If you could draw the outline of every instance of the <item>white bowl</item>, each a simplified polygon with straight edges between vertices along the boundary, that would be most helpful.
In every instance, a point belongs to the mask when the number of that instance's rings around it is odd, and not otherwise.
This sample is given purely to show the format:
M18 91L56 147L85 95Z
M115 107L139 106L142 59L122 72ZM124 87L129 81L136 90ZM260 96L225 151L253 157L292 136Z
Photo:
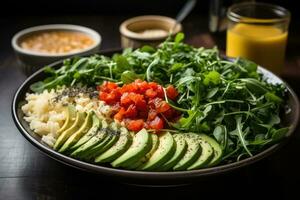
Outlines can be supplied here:
M175 19L169 17L156 15L147 15L143 16L139 16L131 18L126 20L121 24L119 28L121 35L121 43L123 48L131 47L132 48L137 48L146 45L156 46L168 38L169 34L161 35L163 36L153 35L145 35L138 33L147 30L155 29L164 30L167 34L171 30L176 23ZM178 32L182 31L182 26L179 22L175 28L172 34L174 37Z
M15 34L12 40L12 46L15 51L17 56L22 63L24 72L28 75L32 73L38 69L56 61L77 55L97 53L99 50L102 39L99 33L89 28L81 26L76 25L64 24L53 24L47 25L37 26L25 29ZM95 42L93 45L80 51L61 54L51 54L36 52L25 49L20 46L20 42L21 42L23 38L27 37L32 34L39 32L49 31L48 30L68 31L72 31L81 32L91 37Z

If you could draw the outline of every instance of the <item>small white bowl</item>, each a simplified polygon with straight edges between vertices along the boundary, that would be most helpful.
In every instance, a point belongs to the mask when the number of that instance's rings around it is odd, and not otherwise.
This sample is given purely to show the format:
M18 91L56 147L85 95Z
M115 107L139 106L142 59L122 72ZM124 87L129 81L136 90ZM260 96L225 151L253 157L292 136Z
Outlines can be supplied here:
M97 53L99 50L102 39L99 33L89 28L81 26L76 25L64 24L53 24L47 25L37 26L25 29L15 34L12 40L12 46L15 51L17 56L23 65L23 69L26 75L28 75L32 73L38 69L46 65L56 61L77 55ZM60 54L50 54L32 51L25 49L20 46L20 42L26 37L30 36L32 34L39 32L44 32L47 31L71 31L84 33L90 37L94 40L94 44L91 46L80 51Z

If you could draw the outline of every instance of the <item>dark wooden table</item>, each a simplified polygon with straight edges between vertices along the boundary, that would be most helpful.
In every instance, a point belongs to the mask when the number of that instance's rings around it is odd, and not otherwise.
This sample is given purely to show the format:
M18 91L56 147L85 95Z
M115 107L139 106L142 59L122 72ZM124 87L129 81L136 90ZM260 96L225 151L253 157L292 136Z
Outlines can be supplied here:
M188 198L196 195L199 199L205 196L242 199L246 197L254 198L258 197L288 199L299 199L293 196L299 194L300 172L300 164L299 160L300 150L300 135L298 129L293 137L285 147L268 158L257 163L225 175L213 177L192 185L173 188L147 188L119 183L104 176L87 173L64 165L44 155L23 138L15 126L11 116L11 103L14 92L26 78L22 73L10 45L10 40L14 33L24 28L36 25L52 23L68 23L84 25L96 29L103 37L102 49L119 48L120 44L118 25L129 16L63 16L59 17L26 17L4 18L0 19L1 29L0 34L0 196L0 200L20 199L24 200L31 199L47 200L62 199L100 199L106 196L140 198L148 197L155 198L161 197L170 198ZM199 46L211 47L217 44L224 51L225 34L212 35L207 32L207 22L204 18L197 16L191 16L184 22L184 29L186 33L187 42ZM296 25L295 30L292 26L289 42L287 61L283 77L300 95L300 55L299 51L300 37L297 37Z

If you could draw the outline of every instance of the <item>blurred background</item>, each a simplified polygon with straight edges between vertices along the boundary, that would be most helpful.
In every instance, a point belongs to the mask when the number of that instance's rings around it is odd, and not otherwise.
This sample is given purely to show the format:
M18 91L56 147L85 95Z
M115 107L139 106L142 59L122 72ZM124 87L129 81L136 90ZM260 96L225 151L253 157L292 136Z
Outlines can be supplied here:
M14 8L14 16L45 15L54 15L61 14L66 15L70 14L97 15L101 15L106 14L110 15L135 14L161 14L165 15L170 14L176 14L178 10L182 7L185 2L184 0L122 0L124 1L116 0L105 1L103 0L56 0L46 1L28 0L24 1L16 0L11 1L7 1L3 9L8 8ZM297 1L275 0L264 0L263 2L280 5L290 9L293 14L297 14ZM209 3L216 0L199 0L194 10L194 14L205 15L208 13ZM231 5L242 0L222 0L221 3L225 5ZM12 16L12 14L7 13L8 16ZM2 12L1 15L7 15ZM36 9L41 8L43 9Z
M6 30L14 29L17 31L30 26L48 23L70 23L83 24L87 26L93 26L101 33L105 34L105 29L100 28L110 28L114 29L118 27L113 24L109 24L109 19L118 18L120 22L132 16L143 15L165 15L174 18L186 1L182 0L125 0L121 1L117 0L111 0L107 1L101 0L56 0L46 1L28 0L24 1L16 0L8 1L2 7L3 12L0 13L1 18L0 19L1 26ZM224 15L226 11L225 9L216 9L217 5L220 5L220 8L226 8L234 3L245 1L246 0L198 0L196 6L192 12L183 23L183 26L188 26L191 18L195 19L194 21L193 28L197 31L204 31L208 30L209 22L209 16L211 12L219 12L220 15ZM296 19L300 17L300 14L297 9L297 1L273 0L266 0L261 2L276 4L284 7L291 11L292 15L291 26L292 30L297 29L297 25L300 21ZM90 21L83 18L89 16L111 16L107 20L97 19ZM1 36L8 36L10 32L5 32L1 31ZM1 37L1 44L6 41L10 41ZM118 34L118 30L116 30L116 34Z
M120 40L119 25L125 20L133 16L153 14L154 15L163 15L175 18L180 9L184 4L185 0L143 0L128 0L124 1L112 0L107 1L99 0L59 0L43 1L29 0L23 1L13 0L7 2L2 7L3 12L0 13L0 23L2 30L0 33L0 59L12 53L11 43L11 39L14 34L22 29L38 25L60 23L83 25L94 29L100 33L103 38L101 49L115 49L120 47ZM194 45L207 47L218 46L223 51L225 50L226 34L225 27L221 24L219 28L222 31L211 31L216 28L208 28L211 21L211 16L216 13L220 16L225 15L227 7L237 2L241 2L243 0L198 0L195 8L192 12L182 23L184 31L186 35L186 42ZM298 62L296 53L300 46L300 41L297 37L300 25L300 14L297 9L297 1L274 0L270 1L265 0L263 2L275 4L282 6L291 11L292 15L287 50L287 57L290 63L293 61ZM295 72L289 72L289 70L285 70L284 74L290 74L295 75Z

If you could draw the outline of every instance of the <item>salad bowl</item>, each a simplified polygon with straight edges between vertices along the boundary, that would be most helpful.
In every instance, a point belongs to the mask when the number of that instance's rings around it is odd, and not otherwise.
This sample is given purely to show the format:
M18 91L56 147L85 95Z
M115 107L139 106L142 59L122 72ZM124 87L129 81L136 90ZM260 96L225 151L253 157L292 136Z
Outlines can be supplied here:
M297 96L293 90L281 79L277 76L263 67L259 67L258 69L269 82L276 83L282 83L286 85L287 89L287 99L286 104L290 107L290 112L282 117L282 125L290 127L290 128L284 140L283 139L280 143L274 144L261 152L251 157L243 159L239 161L227 164L222 164L208 168L189 171L159 172L154 172L136 171L112 168L108 165L97 165L75 159L62 154L55 151L41 141L41 138L31 130L27 122L23 119L24 115L21 108L25 103L25 94L31 90L29 88L32 83L45 79L46 75L43 69L41 69L33 74L24 81L22 85L18 88L13 98L12 105L12 116L17 127L22 135L35 147L48 156L62 163L78 169L86 171L111 177L120 181L148 185L181 184L190 183L214 175L218 175L247 166L269 156L285 144L292 135L298 123L299 115L299 104ZM120 51L113 51L100 52L102 55L111 56L115 53L120 53ZM51 67L56 68L60 67L63 61L59 61L50 65Z

